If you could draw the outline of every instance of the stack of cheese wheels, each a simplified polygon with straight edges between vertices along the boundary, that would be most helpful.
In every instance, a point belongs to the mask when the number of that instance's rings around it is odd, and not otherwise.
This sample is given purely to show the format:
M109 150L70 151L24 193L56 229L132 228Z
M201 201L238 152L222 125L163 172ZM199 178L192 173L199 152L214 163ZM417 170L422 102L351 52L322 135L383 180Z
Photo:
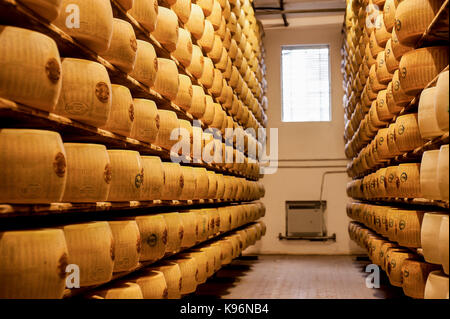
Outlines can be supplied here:
M196 183L196 187L193 199L196 200L205 199L208 197L209 183L208 172L206 168L198 167L194 167L194 171Z
M23 0L21 2L47 20L51 22L57 18L61 11L62 4L62 0Z
M95 299L143 299L143 295L140 287L138 284L130 282L122 282L120 283L115 283L112 287L99 290L93 292L88 295L88 298Z
M113 15L110 1L106 0L62 0L62 12L54 22L55 25L93 51L97 53L105 51L109 48L112 36L113 26ZM78 19L69 18L77 12Z
M440 130L447 132L449 131L449 70L441 73L438 78L436 85L435 104L435 112L438 124Z
M138 226L135 220L116 220L108 222L113 236L114 244L114 272L131 271L137 267L139 261L141 248L141 240Z
M178 75L179 79L179 83L178 90L177 94L175 98L172 102L178 106L185 111L188 111L191 107L193 95L193 89L191 79L186 75L180 74Z
M108 197L108 201L136 201L140 200L141 194L141 187L143 183L144 175L144 169L143 169L139 152L127 150L108 150L108 154L110 159L112 171L110 191Z
M402 264L401 270L402 276L402 287L405 294L410 297L418 299L423 299L424 297L426 282L430 272L437 270L439 266L415 260L410 260L406 259Z
M64 143L64 148L66 153L67 167L67 177L62 202L102 202L107 200L110 188L110 184L112 175L112 170L108 153L105 146L98 144L76 143Z
M5 203L48 203L61 201L63 194L67 176L66 169L66 155L60 135L56 132L40 130L16 129L0 129L0 164L3 168L0 177L0 202Z
M135 117L135 108L133 103L133 99L129 89L125 86L112 84L111 86L112 92L112 97L111 110L107 122L103 128L112 132L125 136L130 136L132 127Z
M114 249L115 251L113 236L108 222L89 222L64 226L63 228L68 250L68 264L75 264L79 267L80 281L80 287L102 284L111 280L114 266Z
M135 276L130 280L140 286L144 300L145 299L167 299L168 295L168 289L166 281L163 273L162 272L150 269L144 269Z
M182 273L180 268L178 264L172 261L167 261L167 260L159 263L152 267L148 270L158 271L162 273L166 282L167 288L167 299L181 299L181 288L183 280L182 279Z
M164 186L164 173L160 157L156 156L141 156L141 163L144 170L144 177L141 192L141 200L145 201L161 199L162 195L162 191Z
M180 257L185 258L191 258L196 260L197 266L196 280L198 285L201 284L205 283L208 276L209 267L208 260L206 253L202 251L192 251L192 250L182 254L181 253Z
M415 113L398 116L395 123L395 143L400 151L404 152L410 151L424 144L419 130L418 123L418 115L419 114Z
M197 242L197 238L199 229L197 221L197 215L190 211L186 211L188 212L181 212L180 215L182 221L183 227L183 237L181 243L181 248L182 250L194 246Z
M439 236L440 238L440 231L441 225L443 218L448 217L448 214L438 213L432 213L427 212L424 216L422 224L421 233L421 246L423 250L423 254L425 261L434 264L442 264L440 257L439 245L440 243Z
M431 139L438 136L441 136L444 132L440 129L435 111L435 103L437 87L432 87L423 90L420 96L418 111L418 121L420 133L423 139Z
M216 197L218 184L218 180L216 172L211 171L206 172L208 173L209 186L207 198L209 199L213 199Z
M153 87L155 91L159 93L170 100L174 100L177 96L179 84L178 75L178 70L177 66L173 60L169 59L161 58L157 58L158 65L156 77Z
M158 62L155 50L152 44L148 42L141 40L137 40L137 51L136 55L135 64L132 72L129 73L131 77L144 84L148 86L148 87L152 87L155 81L158 69Z
M190 32L186 29L180 28L176 47L176 50L172 52L172 56L176 58L182 65L186 67L190 65L192 59L193 47L191 36Z
M441 221L440 229L439 234L439 253L440 257L439 258L443 267L443 270L446 275L449 275L449 218L448 216L444 216Z
M2 257L0 264L0 276L2 284L0 286L0 298L17 299L28 299L33 298L48 299L46 298L57 299L62 298L66 282L66 268L68 264L68 252L63 232L58 229L34 229L36 230L13 231L8 231L0 232L0 254Z
M184 236L184 231L183 222L182 218L179 213L175 212L171 213L166 213L162 214L166 222L167 228L167 244L165 252L166 256L174 254L180 251L181 243Z
M440 270L435 270L430 273L427 279L425 288L424 299L448 299L449 293L449 277Z
M125 72L128 73L133 70L136 58L137 46L136 37L132 26L129 22L115 18L113 20L112 36L109 48L105 52L100 52L101 56L120 69Z
M144 216L138 216L134 218L138 226L141 240L140 261L150 262L154 262L164 257L168 240L168 233L166 221L163 215L146 215Z
M171 135L175 130L175 133L179 131L179 124L177 116L175 112L167 110L158 110L159 126L157 137L154 143L167 150L170 150L173 145L177 143L177 139L171 140Z
M204 61L204 57L202 52L200 48L196 45L193 45L192 55L191 62L187 68L186 69L188 72L192 74L195 78L199 79L201 76L203 72Z
M198 277L199 273L197 260L193 257L178 257L169 260L179 265L180 270L181 274L181 287L180 291L181 295L186 295L192 293L196 290L198 283Z
M440 152L438 157L437 174L438 183L439 187L441 200L448 201L449 199L449 144L445 145L441 145Z
M185 181L183 171L178 163L163 162L162 166L164 174L164 180L163 189L161 197L162 200L176 200L180 199L182 192L185 187Z
M420 186L422 197L428 199L437 200L441 199L439 186L437 175L438 160L440 151L438 150L431 150L423 153L422 158L420 170Z
M190 14L187 22L185 22L185 26L186 28L193 36L197 40L201 38L204 32L205 22L205 17L204 13L202 9L199 5L195 4L192 4L191 7Z
M398 188L399 196L405 198L421 198L420 181L420 163L407 163L398 165L398 170L397 175L399 179Z
M447 46L438 46L434 47L429 47L413 50L406 53L401 58L399 66L400 74L400 81L402 89L404 90L406 94L416 94L421 90L449 64L449 50Z
M179 167L181 168L183 179L183 186L182 191L178 199L183 200L189 200L193 199L194 195L195 195L196 179L194 168L189 166L183 166Z
M69 58L62 59L62 90L57 104L55 108L55 113L59 114L78 121L98 127L105 125L110 114L112 99L110 79L104 66L99 63L81 59Z
M8 26L0 26L0 97L6 98L21 103L46 111L52 111L58 100L61 89L61 63L57 46L54 40L43 34L25 29ZM20 68L15 66L20 65Z
M159 130L160 122L158 110L156 105L154 101L146 99L133 99L134 113L134 119L130 135L131 137L144 142L151 143L155 142L157 138Z
M158 9L157 20L155 29L151 33L163 46L171 52L175 50L178 38L179 29L178 22L178 18L176 14L171 10L167 8L160 6Z
M153 32L156 27L158 11L159 11L158 2L157 0L134 0L132 8L128 12L132 17L136 19L139 23L141 25L149 32Z

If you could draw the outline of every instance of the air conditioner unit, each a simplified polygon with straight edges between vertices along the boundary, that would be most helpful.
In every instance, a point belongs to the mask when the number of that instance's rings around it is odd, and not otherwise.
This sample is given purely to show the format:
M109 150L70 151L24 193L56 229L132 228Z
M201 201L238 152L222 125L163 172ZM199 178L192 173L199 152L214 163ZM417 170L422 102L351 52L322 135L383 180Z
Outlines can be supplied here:
M286 201L286 237L319 237L326 236L324 229L324 214L326 203L325 201Z

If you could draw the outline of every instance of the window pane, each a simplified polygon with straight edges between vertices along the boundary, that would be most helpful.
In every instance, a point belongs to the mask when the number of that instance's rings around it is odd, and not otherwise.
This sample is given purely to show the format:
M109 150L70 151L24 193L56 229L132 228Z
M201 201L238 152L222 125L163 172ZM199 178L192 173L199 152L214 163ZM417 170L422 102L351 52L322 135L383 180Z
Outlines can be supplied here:
M282 114L282 122L289 122L330 121L330 93L329 70L329 48L325 45L317 46L292 46L282 47L282 103L283 107Z

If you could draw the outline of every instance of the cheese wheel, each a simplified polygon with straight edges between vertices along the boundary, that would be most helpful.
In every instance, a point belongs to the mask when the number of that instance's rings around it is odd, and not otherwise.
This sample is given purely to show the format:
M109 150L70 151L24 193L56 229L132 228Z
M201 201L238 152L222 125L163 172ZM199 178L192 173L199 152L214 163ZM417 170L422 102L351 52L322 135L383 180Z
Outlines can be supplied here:
M212 87L214 75L214 67L213 63L211 59L206 57L205 59L204 57L204 65L202 75L198 80L200 84L201 84L206 88L208 89Z
M449 145L441 145L438 158L437 171L437 178L440 192L440 196L442 200L449 201Z
M194 77L198 79L202 76L204 63L204 57L202 52L201 51L200 47L196 46L198 45L193 45L193 49L191 62L189 66L188 66L186 70L191 73Z
M225 187L224 176L221 174L216 174L217 176L217 186L216 199L223 199L223 196L225 191Z
M57 47L55 41L49 37L43 34L25 29L8 26L0 26L0 97L6 98L21 103L46 111L52 111L58 100L61 90L62 81L61 78L61 63Z
M404 90L406 94L416 94L421 90L447 66L449 62L449 50L447 46L438 46L434 47L430 47L413 50L406 53L401 58L399 66L399 77L402 89Z
M144 170L144 176L141 193L141 200L145 201L161 199L164 184L164 174L162 165L161 160L158 156L141 156L141 163Z
M110 112L112 100L111 95L111 85L109 77L105 67L98 63L86 60L70 58L64 58L62 61L62 71L63 73L61 93L54 112L63 116L97 127L105 125L108 119Z
M399 150L403 152L411 151L412 150L423 145L423 141L419 131L418 122L418 113L413 113L400 116L396 119L395 134L395 142Z
M114 252L115 247L112 233L108 222L91 222L63 226L63 228L68 250L68 263L78 265L80 272L80 286L83 287L101 284L110 281L112 277L115 257Z
M423 153L420 170L420 185L422 196L427 199L437 200L441 198L437 175L438 159L440 151L438 150L431 150Z
M140 200L141 194L141 188L144 176L144 171L141 162L139 152L126 150L108 150L108 154L110 159L112 172L111 177L111 183L110 190L107 201L135 201Z
M399 61L396 59L394 53L393 55L392 43L392 39L389 39L386 45L385 50L385 58L387 71L393 74L398 68L399 66Z
M200 256L196 260L202 262L201 259L205 259L206 265L205 263L206 272L205 277L205 281L214 274L215 264L215 256L214 252L212 248L208 246L203 246L205 247L195 248L197 249L192 249L191 252L196 253L200 252L204 254L204 257ZM200 280L200 272L199 274L199 282Z
M169 59L161 58L157 58L158 66L155 81L153 85L153 89L162 95L170 100L174 100L177 95L179 85L178 74L178 70L177 66L173 60Z
M66 153L67 167L67 178L64 190L64 194L62 200L64 202L102 202L107 200L110 188L111 175L112 171L109 156L104 145L79 143L64 143L64 148Z
M193 90L191 106L189 109L189 113L191 113L194 117L198 119L202 118L205 112L206 108L206 97L203 88L197 85L192 86Z
M391 34L387 29L384 22L384 15L383 13L379 13L376 19L375 26L375 31L374 29L375 36L377 43L379 46L384 48L386 46L386 42L390 39L391 35Z
M193 199L197 200L202 199L208 199L209 181L208 174L206 169L202 167L195 167L192 169L194 169L196 180L196 187L195 194L193 198Z
M397 174L398 168L397 170L397 166L389 166L386 171L385 173L386 191L387 197L393 198L398 197L398 187L396 182L398 178Z
M209 216L202 210L192 210L191 212L195 214L197 221L198 234L197 235L197 243L199 243L207 240L208 239L209 227Z
M371 54L373 58L376 58L377 54L382 51L383 51L384 47L381 47L378 43L376 39L375 32L375 30L371 32L369 40L369 49Z
M386 0L386 1L383 7L383 14L384 24L388 32L392 32L395 22L395 18L396 8L398 4L398 0Z
M209 16L211 14L213 6L213 0L196 0L196 4L202 8L202 12L203 11L205 16Z
M226 22L224 17L222 15L221 20L221 22L219 26L219 29L216 31L215 32L220 38L223 41L225 37L226 31Z
M205 18L210 21L213 26L215 31L219 29L221 21L222 13L222 9L218 1L214 0L214 1L211 13Z
M424 299L448 299L449 287L449 277L439 270L435 270L430 273L427 279L426 285L425 286Z
M203 123L209 126L212 124L214 118L215 110L213 98L209 95L205 95L206 100L205 113L204 113L202 118L201 119Z
M405 294L410 297L418 299L423 299L425 290L426 283L429 273L433 271L438 269L438 266L423 262L419 261L409 260L405 260L402 264L402 270L401 268L403 282L402 287Z
M112 93L112 97L111 110L107 122L103 128L112 132L125 136L130 136L133 123L134 123L135 111L132 97L130 91L127 87L121 85L111 84Z
M449 219L448 215L441 219L441 222L439 234L439 242L438 246L439 250L439 255L440 263L442 264L444 273L448 276L449 274Z
M175 12L179 19L182 23L187 23L190 16L191 10L191 0L177 0L172 4L170 6L171 10Z
M414 45L409 45L401 43L400 42L397 36L397 34L395 28L393 28L391 36L391 40L392 40L391 44L393 53L395 57L399 62L401 58L405 53L414 49Z
M179 126L178 119L175 112L166 110L158 109L159 121L159 128L157 137L155 143L156 144L169 151L173 145L178 141L170 139L172 132L176 132L174 134L179 130Z
M142 293L143 299L167 299L168 295L168 289L166 281L163 273L162 272L150 269L144 269L143 271L136 275L137 276L130 280L140 286Z
M32 299L50 299L62 298L66 282L66 267L68 264L68 251L63 231L56 229L34 229L36 230L14 231L8 231L0 232L0 254L2 257L0 264L0 276L2 284L0 286L0 298L5 299Z
M162 214L166 222L167 226L167 244L165 252L165 255L169 255L174 254L180 251L181 244L184 234L183 222L180 214L175 212L176 213L166 213Z
M206 20L204 22L204 29L202 35L197 41L198 45L203 49L203 51L207 53L211 51L213 48L215 38L214 29L210 21Z
M217 178L216 173L212 171L207 171L208 175L209 185L207 198L210 199L214 199L216 196L217 192L218 182Z
M213 46L211 51L207 53L208 57L212 58L211 59L214 63L218 63L219 62L221 57L222 57L223 47L222 41L218 35L215 35L214 37L214 41Z
M62 0L62 11L53 23L59 28L96 53L102 52L108 49L111 42L113 26L113 15L110 1L106 0Z
M60 202L62 198L67 176L66 155L60 135L55 132L40 130L14 129L0 129L0 164L2 168L0 175L0 202L5 203L17 203L21 204L30 203L45 203Z
M114 244L114 266L113 271L116 272L134 270L137 266L139 261L141 240L138 227L135 221L131 220L108 221L113 236Z
M159 114L156 105L154 101L145 99L133 99L134 111L134 119L132 127L130 136L138 140L149 143L153 143L156 139L158 134L160 122L159 118Z
M442 135L444 133L439 127L435 110L435 98L437 90L437 87L432 87L423 90L420 96L418 111L418 120L420 133L423 139L431 139L438 136Z
M426 212L424 216L421 229L421 245L425 261L435 264L441 264L440 253L439 249L440 239L439 241L441 223L442 219L449 215L438 213L430 213Z
M168 231L166 222L165 218L160 214L154 215L138 216L134 218L138 226L141 240L140 261L154 262L164 257L168 241Z
M132 25L128 22L120 19L114 18L113 21L112 35L110 44L107 50L100 52L101 56L114 65L126 73L128 73L133 70L136 58L137 46L136 37Z
M137 20L148 32L152 32L156 29L157 17L159 11L158 2L157 0L134 0L133 6L128 12L131 16Z
M178 18L176 14L171 10L167 8L160 6L158 9L157 20L155 29L151 33L156 39L159 42L168 50L171 52L175 51L178 38L179 29L178 22ZM190 31L188 27L189 32Z
M401 269L402 271L402 266L405 260L411 259L415 259L416 255L412 253L399 249L392 249L389 253L387 260L386 272L389 278L389 282L394 286L398 287L402 287L403 281L402 274Z
M163 261L152 267L148 270L160 271L159 272L163 273L166 282L167 288L167 299L180 299L181 297L180 291L182 284L182 276L180 268L178 264L174 262L170 261Z
M194 258L197 263L197 269L196 278L197 284L202 284L206 282L207 276L207 272L209 271L208 266L209 266L207 257L205 252L201 251L190 251L188 252L180 255L180 257L185 258Z
M183 155L187 157L191 157L191 146L193 142L193 128L190 122L186 120L179 120L179 137L178 142L180 146L178 153L179 155ZM189 193L190 193L190 190L185 190ZM185 183L188 183L187 179ZM191 199L193 198L188 198Z
M195 4L191 5L190 15L188 20L184 25L187 30L198 40L201 38L204 32L205 24L205 16L202 9L199 5Z
M137 51L135 65L133 71L129 73L131 77L148 86L148 87L152 87L155 81L158 69L158 62L155 50L153 46L148 42L140 40L137 40Z
M372 103L372 104L375 108L377 115L376 113L376 117L374 113L373 117L378 118L378 123L379 123L383 124L380 126L385 126L387 123L383 121L391 121L394 116L394 114L389 110L387 94L388 90L382 90L378 92L377 96L377 100Z
M440 74L436 84L435 100L434 105L437 122L440 130L447 132L449 131L449 71L445 71Z
M388 84L392 79L393 75L388 71L387 66L386 60L385 51L383 51L378 54L377 59L377 66L376 73L377 79L380 83L384 84Z
M195 258L191 257L182 258L181 256L170 260L179 265L181 276L181 287L180 291L181 295L184 295L192 293L196 290L198 283L198 264Z
M193 49L192 45L193 46L190 33L187 29L180 28L178 37L177 42L176 49L172 52L172 56L174 57L186 67L191 63Z
M87 297L93 299L143 299L143 295L140 286L135 283L129 282L125 282L123 283L116 283L110 288L99 290L93 292L88 294Z
M163 162L162 165L164 173L164 181L161 199L166 200L175 200L179 199L185 186L185 182L183 172L180 165L176 163Z
M399 183L398 188L400 197L409 198L421 198L420 179L420 163L408 163L404 164L399 164L398 169L397 175L399 179Z
M195 185L196 187L195 178L195 174L193 168L188 166L181 166L182 174L184 182L182 191L180 196L179 199L184 200L188 200L193 199L193 198L195 194Z
M198 222L197 215L194 213L189 211L187 212L182 212L181 211L180 216L182 220L183 228L183 238L181 242L181 250L183 250L189 248L193 246L197 243L198 231L199 231L198 226Z
M409 94L406 93L402 87L401 84L399 77L399 69L394 72L393 78L391 83L393 104L394 105L390 105L396 108L391 110L396 112L396 113L400 112L400 111L402 107L407 105L414 97L413 95Z
M31 9L42 17L51 22L57 18L61 11L62 4L62 0L22 0L21 2L26 6Z
M182 109L186 111L190 109L192 101L193 92L192 83L190 77L187 76L183 74L178 74L179 80L179 85L177 95L175 99L174 98L173 103L177 105Z

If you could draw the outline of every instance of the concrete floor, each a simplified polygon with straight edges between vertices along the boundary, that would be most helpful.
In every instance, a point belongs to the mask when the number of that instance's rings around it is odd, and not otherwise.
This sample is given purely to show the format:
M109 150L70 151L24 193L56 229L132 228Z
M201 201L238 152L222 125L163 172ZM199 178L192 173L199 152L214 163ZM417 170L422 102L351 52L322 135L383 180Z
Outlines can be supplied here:
M297 256L275 255L261 255L259 256L245 256L237 259L231 264L223 268L205 283L197 288L196 297L213 297L225 299L353 299L370 299L405 298L401 288L394 287L389 284L388 279L383 271L380 272L380 289L370 289L366 287L365 280L368 274L365 270L366 265L370 264L369 259L352 256Z

